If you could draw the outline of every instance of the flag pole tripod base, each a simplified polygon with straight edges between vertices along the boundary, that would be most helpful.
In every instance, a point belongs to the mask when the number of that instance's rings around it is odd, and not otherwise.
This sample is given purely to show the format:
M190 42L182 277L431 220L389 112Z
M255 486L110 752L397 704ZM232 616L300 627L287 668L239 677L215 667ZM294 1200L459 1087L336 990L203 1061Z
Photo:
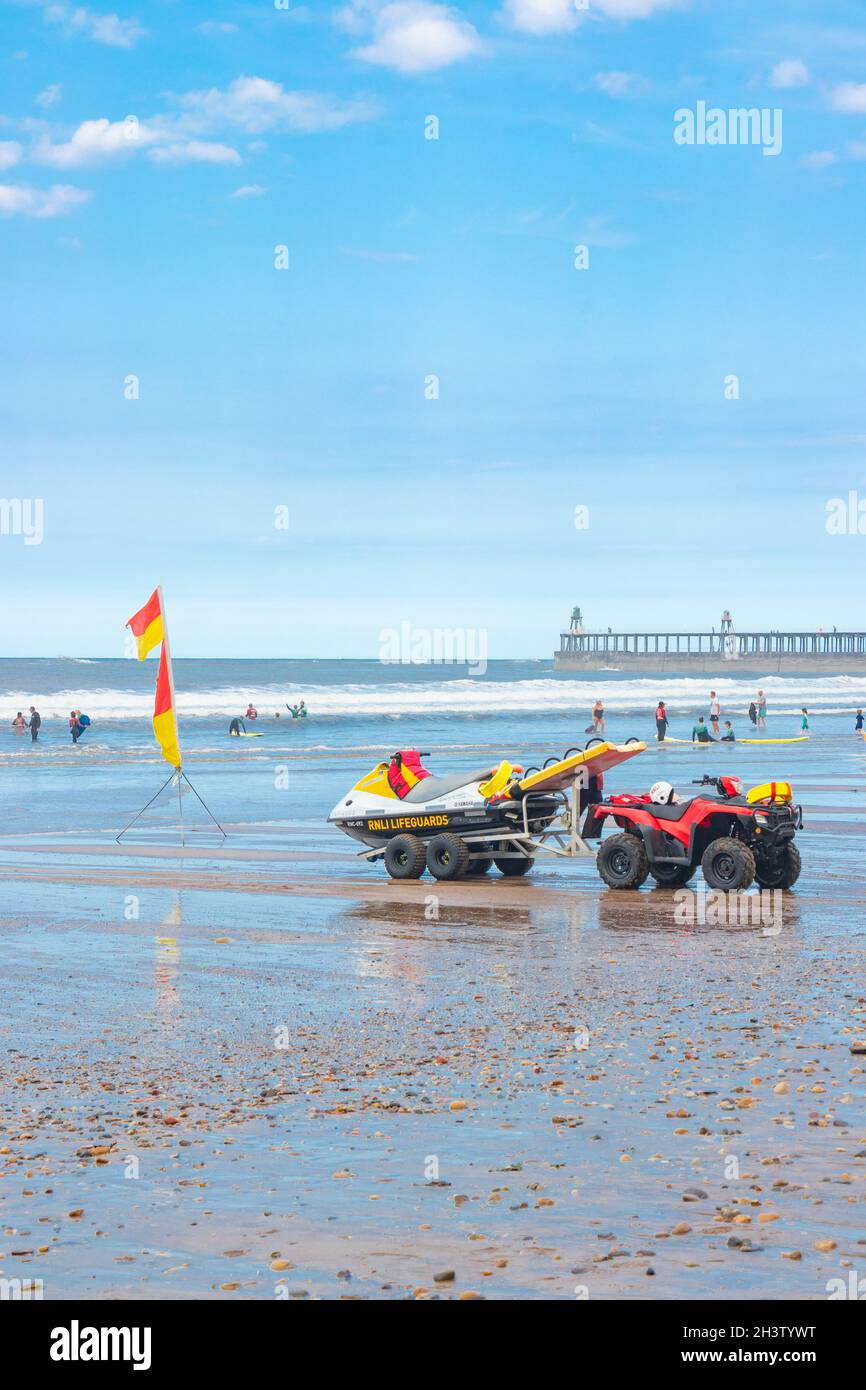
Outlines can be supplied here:
M122 839L158 799L164 790L175 781L178 788L178 797L180 803L181 787L181 781L185 782L207 814L210 820L216 827L223 839L227 838L227 834L200 795L184 771L180 767L174 770L154 795L137 814L116 836L116 843L120 843ZM185 844L183 825L181 819L181 840Z

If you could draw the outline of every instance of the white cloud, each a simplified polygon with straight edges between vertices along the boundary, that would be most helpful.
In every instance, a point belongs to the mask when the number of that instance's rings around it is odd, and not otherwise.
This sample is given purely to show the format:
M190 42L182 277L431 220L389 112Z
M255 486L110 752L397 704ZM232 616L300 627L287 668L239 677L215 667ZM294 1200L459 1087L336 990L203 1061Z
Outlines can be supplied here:
M50 218L62 215L85 202L91 197L89 192L70 186L57 184L46 190L35 189L31 187L16 185L0 185L0 215L9 216L20 214L42 218Z
M233 191L230 198L244 199L264 196L266 192L265 187L257 184L251 184L247 185L243 185Z
M209 21L205 21L196 26L197 31L207 36L224 35L237 32L238 28L236 24L229 22Z
M824 168L838 163L838 157L833 151L816 151L807 154L803 157L801 162L807 167L814 168Z
M807 67L800 59L787 59L781 61L774 66L770 75L770 85L776 88L785 89L808 85L810 77Z
M15 165L20 162L22 152L20 144L15 141L0 141L0 170L7 169Z
M147 31L135 19L121 19L116 14L100 15L79 6L74 6L63 3L53 3L44 7L43 14L46 21L60 26L65 34L71 37L82 36L104 45L126 49L132 49L140 38L144 37Z
M44 109L50 109L58 105L61 100L63 91L62 84L58 83L54 83L47 86L39 93L35 99L37 105Z
M580 21L580 17L572 0L506 0L505 12L513 27L523 32L538 35L566 32L575 28Z
M133 154L138 150L152 144L160 138L159 134L134 118L113 122L104 117L81 123L68 141L54 144L46 135L39 141L34 152L37 162L60 168L75 168Z
M590 0L580 9L573 0L505 0L505 16L513 27L523 32L539 36L572 31L584 19L599 13L608 18L618 20L643 19L648 18L657 11L668 9L680 4L683 0Z
M152 160L162 163L188 163L237 164L241 162L239 153L228 145L190 138L177 129L172 121L159 118L145 124L132 117L111 123L106 117L83 122L66 142L54 143L45 135L37 144L33 155L37 162L59 168L78 168L127 157L146 151Z
M866 114L866 84L844 83L836 86L832 91L830 96L831 104L836 110L848 113L859 114Z
M613 98L626 98L638 96L649 88L646 79L637 74L621 71L606 72L596 74L594 81L597 88Z
M313 132L337 129L356 122L370 119L378 113L378 106L367 100L341 101L315 93L285 90L280 83L263 78L241 76L225 88L189 92L179 98L188 124L200 133L227 125L238 127L250 134L279 129Z
M239 164L242 160L235 149L225 144L196 140L154 146L148 153L149 157L156 162L164 164L172 164L193 162L217 164Z
M481 51L482 44L478 34L473 25L451 6L424 0L394 0L371 12L372 42L352 51L352 56L369 64L390 68L405 74L414 74L441 69Z

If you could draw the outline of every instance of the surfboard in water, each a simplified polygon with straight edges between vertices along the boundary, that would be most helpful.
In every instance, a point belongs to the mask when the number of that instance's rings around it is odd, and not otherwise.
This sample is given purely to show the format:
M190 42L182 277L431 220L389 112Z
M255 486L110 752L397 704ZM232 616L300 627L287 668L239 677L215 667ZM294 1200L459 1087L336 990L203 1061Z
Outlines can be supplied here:
M679 739L668 736L663 741L673 743L690 745L703 748L720 743L729 744L786 744L809 741L810 734L787 738L737 738L733 740L727 740L719 738L711 738L705 741Z

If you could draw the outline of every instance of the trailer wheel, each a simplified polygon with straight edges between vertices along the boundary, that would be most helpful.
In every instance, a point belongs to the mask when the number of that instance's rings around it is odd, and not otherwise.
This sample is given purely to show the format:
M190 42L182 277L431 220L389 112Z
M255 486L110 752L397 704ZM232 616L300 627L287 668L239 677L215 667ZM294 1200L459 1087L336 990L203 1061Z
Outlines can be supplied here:
M416 836L409 834L401 834L388 841L384 855L384 862L388 873L394 879L419 879L423 873L426 863L426 851L424 843Z
M633 834L627 832L611 836L602 841L597 856L597 867L602 880L613 889L637 889L643 884L649 872L649 861L643 841Z
M463 877L466 873L470 863L468 847L460 837L446 832L433 837L428 844L426 852L426 864L432 875L439 880L451 880Z
M492 855L484 857L480 857L470 860L469 866L467 870L467 876L474 877L480 877L488 873L493 863Z
M522 876L528 873L534 862L534 857L508 858L497 856L494 860L497 868L506 877Z
M748 889L754 880L756 871L755 858L751 850L743 843L731 837L720 837L709 844L701 859L701 867L708 886L714 890L728 892Z
M696 871L697 866L661 863L650 865L650 874L660 886L677 887L683 886L690 881Z
M755 879L761 888L774 889L772 888L785 889L792 887L799 877L801 870L801 858L799 850L793 842L788 842L779 855L774 870L757 859Z

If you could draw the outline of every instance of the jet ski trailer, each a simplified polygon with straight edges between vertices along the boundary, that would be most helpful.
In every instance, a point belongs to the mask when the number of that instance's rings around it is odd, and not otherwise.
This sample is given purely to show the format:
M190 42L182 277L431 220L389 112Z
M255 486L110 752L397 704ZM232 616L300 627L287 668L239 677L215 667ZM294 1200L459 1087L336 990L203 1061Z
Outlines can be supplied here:
M589 807L601 802L604 773L644 751L646 744L634 738L621 745L593 739L585 748L569 750L562 758L550 757L541 769L524 769L507 761L466 774L435 778L420 767L420 755L411 750L378 764L334 807L328 821L365 845L359 856L373 863L382 859L392 879L418 879L427 868L437 880L481 876L494 865L507 877L528 873L538 855L562 858L595 857L597 851L584 841L580 822ZM400 763L410 752L421 775L407 786Z

